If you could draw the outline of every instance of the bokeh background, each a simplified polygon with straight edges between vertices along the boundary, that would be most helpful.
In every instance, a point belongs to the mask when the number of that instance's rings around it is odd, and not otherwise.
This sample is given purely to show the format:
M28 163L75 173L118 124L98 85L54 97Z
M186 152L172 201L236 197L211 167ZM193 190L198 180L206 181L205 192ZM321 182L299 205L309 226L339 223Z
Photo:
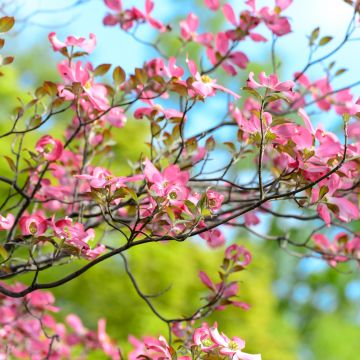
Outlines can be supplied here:
M334 270L321 260L295 258L288 255L274 243L265 243L247 233L226 229L228 242L237 241L252 250L254 257L252 265L240 277L242 299L253 305L251 310L228 309L210 318L208 322L218 321L220 328L230 335L237 335L246 339L248 352L262 352L264 360L355 360L360 352L360 280L356 267ZM91 32L97 34L98 46L90 59L94 64L109 63L120 65L128 72L156 55L152 48L141 45L117 28L104 28L101 22L106 10L102 0L88 0L73 8L74 1L64 0L58 1L15 0L6 2L9 15L15 14L19 20L14 37L7 42L5 50L15 55L16 59L13 65L4 69L6 76L0 78L1 131L7 128L11 108L17 104L17 97L26 98L31 90L45 80L57 81L56 63L60 58L50 50L46 34L55 30L61 38L70 34L85 36ZM58 316L63 317L69 312L76 312L89 327L95 327L100 316L107 319L109 334L118 340L124 351L128 350L127 335L157 335L167 332L166 326L154 317L143 301L137 297L130 282L124 273L122 259L118 258L99 265L74 281L54 290L58 304L63 310ZM200 303L205 290L196 276L200 268L215 277L223 251L207 249L201 241L194 239L184 243L152 244L132 249L129 254L131 268L145 292L157 292L169 287L168 291L154 302L167 317L190 314ZM296 0L287 12L292 20L293 33L278 41L276 53L282 64L280 75L283 80L291 78L293 72L305 66L308 52L306 37L316 26L320 26L322 35L334 35L334 43L341 41L351 16L352 8L340 0ZM144 145L148 129L145 121L137 121L130 118L124 129L115 129L114 136L118 143L114 149L114 158L110 165L115 174L119 175L127 171L127 160L137 160L140 152L146 152ZM225 19L205 9L202 0L156 0L155 16L175 27L191 10L199 15L204 28L220 29ZM360 48L351 42L333 59L349 70L334 81L334 87L339 88L353 82L359 74ZM201 128L210 127L219 122L223 109L220 100L215 99L208 104L205 112L201 109L193 114L186 130L190 134ZM250 69L257 71L263 69L270 70L270 43L260 45L244 42L241 48L251 59ZM265 218L257 230L275 235L286 229L294 239L302 239L304 235L304 224ZM315 116L316 121L323 121L328 128L337 129L341 123L333 113ZM240 91L249 70L242 72L228 84L234 91ZM68 119L59 117L50 124L51 130L60 137ZM65 265L45 276L48 280L79 265ZM160 45L169 55L177 45L169 37ZM244 162L237 170L241 176L247 176L253 164ZM156 33L147 28L138 34L148 40L155 39ZM322 63L309 72L314 79L323 75ZM124 0L124 4L143 6L143 0ZM0 172L9 172L5 161L0 158ZM192 57L200 57L199 50L195 47L188 50ZM244 6L244 0L232 1L237 10ZM273 5L273 0L259 1L259 5ZM0 148L7 148L10 144L4 141ZM220 139L230 134L223 132L218 135ZM353 93L359 93L359 87ZM218 75L222 80L221 70ZM40 137L40 132L33 141Z

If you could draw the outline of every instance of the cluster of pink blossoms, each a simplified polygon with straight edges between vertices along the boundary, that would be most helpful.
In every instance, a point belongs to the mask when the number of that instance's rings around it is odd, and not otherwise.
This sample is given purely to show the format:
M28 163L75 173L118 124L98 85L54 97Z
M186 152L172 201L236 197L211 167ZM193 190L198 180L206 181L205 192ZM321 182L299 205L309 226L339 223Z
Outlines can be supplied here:
M120 360L120 352L106 332L105 328L106 324L104 319L99 319L97 332L86 328L79 317L74 314L67 315L65 323L57 322L52 314L59 311L58 307L54 306L54 297L50 292L36 291L20 299L7 297L0 294L0 359L25 359L40 360L44 359L55 360L67 359L72 358L73 350L81 347L81 354L76 358L85 360L90 352L96 350L101 350L113 360ZM24 285L18 283L7 288L14 290L24 289Z
M24 215L19 218L19 226L21 235L31 237L34 244L38 244L55 241L58 243L57 247L59 252L76 255L89 259L93 259L105 251L105 247L102 245L98 245L92 249L90 248L89 241L93 240L95 236L94 229L89 229L85 230L83 223L74 222L72 219L68 218L61 219L56 221L53 216L51 219L46 219L41 211L28 215ZM7 217L0 220L0 230L8 230L13 226L15 219L12 214L8 214Z
M350 237L346 232L340 232L335 236L333 241L330 241L326 235L322 234L315 234L312 238L318 249L322 253L322 258L326 260L330 266L335 266L339 263L348 261L350 256L359 259L360 259L360 237L356 236Z
M72 36L68 36L65 42L58 40L55 33L49 33L49 40L55 52L59 51L67 58L58 64L58 70L63 80L63 84L58 84L58 92L61 98L67 101L77 100L78 107L74 106L75 113L80 114L86 113L89 124L96 121L100 126L107 122L116 127L122 127L127 119L120 107L111 108L108 89L105 84L94 81L96 76L103 74L103 69L94 69L90 62L83 63L81 60L73 60L71 59L84 54L73 52L74 47L79 48L87 53L91 53L94 49L96 45L96 38L94 34L90 34L89 40ZM99 137L93 136L92 145L99 144L104 137ZM79 119L76 115L73 120L75 125L79 123ZM98 114L105 112L101 117ZM94 131L90 126L89 130ZM78 136L82 135L80 132Z
M151 14L154 8L154 2L151 0L145 0L145 12L141 11L137 7L133 7L130 9L123 9L122 0L104 0L104 2L108 8L113 11L111 13L107 14L103 20L104 25L108 26L112 26L119 25L124 30L130 30L136 24L148 23L154 28L162 32L166 31L169 28L163 24L159 21L154 18Z
M222 10L225 17L234 28L226 31L215 34L207 33L198 34L199 20L195 14L190 13L185 20L180 22L181 38L186 42L194 42L203 45L206 49L206 54L208 59L213 66L217 66L219 60L224 71L233 76L237 74L237 68L241 69L245 69L249 61L247 55L243 52L235 49L239 42L246 40L248 37L252 40L257 42L262 41L268 41L265 37L253 31L263 22L269 29L272 33L278 36L285 35L291 31L290 23L287 18L280 14L291 4L291 0L285 1L276 1L274 10L266 6L257 11L255 1L247 1L246 3L251 9L242 11L237 18L233 7L227 3L223 5ZM220 6L220 1L205 1L206 6L213 11L219 10Z
M48 108L30 120L26 131L18 130L18 119L9 134L25 134L38 128L55 115L70 109L73 117L65 132L64 142L49 135L42 136L23 160L7 158L11 170L15 172L14 180L5 177L1 180L11 187L0 220L0 229L7 239L0 249L2 275L6 278L14 276L13 269L21 269L19 273L41 269L36 261L46 264L74 255L91 261L103 254L108 248L96 240L94 228L117 230L125 244L117 244L118 248L108 247L115 252L144 242L182 240L197 234L213 248L225 244L225 236L219 228L220 224L239 225L245 228L260 223L259 213L277 214L272 201L286 199L317 214L309 219L323 219L324 228L359 219L358 192L360 141L360 100L355 100L349 89L339 91L333 90L331 74L311 82L304 71L294 74L294 81L280 81L276 74L249 74L244 93L249 94L241 109L236 106L239 94L219 84L211 75L217 68L234 77L240 69L246 69L249 59L237 46L247 39L257 42L267 41L266 37L256 32L261 23L271 31L274 40L291 32L290 20L283 14L293 0L275 0L274 6L257 7L255 0L246 0L246 9L237 14L232 5L215 0L203 0L211 11L221 10L229 28L216 33L201 32L200 20L193 12L180 21L177 38L180 42L179 56L191 42L199 44L206 53L208 70L187 57L153 58L129 75L119 66L112 71L112 82L97 79L107 74L112 65L104 64L94 67L91 62L78 60L94 51L97 37L90 33L89 38L70 36L62 42L53 32L48 35L53 50L65 57L57 66L61 79L59 84L48 82L36 90L34 100L25 106L30 108L40 100L49 101ZM57 323L49 313L57 311L52 294L35 291L21 300L0 296L0 357L28 358L31 352L34 359L59 359L72 357L72 346L83 347L85 359L89 350L100 349L113 359L120 359L120 352L105 332L105 322L100 319L97 333L87 330L75 315L68 315L65 325ZM251 253L236 243L227 248L219 274L220 280L215 283L207 273L200 271L199 278L209 292L203 299L208 303L196 311L190 321L173 322L172 331L184 344L184 349L176 350L163 338L128 339L135 348L129 355L130 359L180 360L209 359L260 360L261 356L244 353L245 342L238 337L231 338L205 323L193 332L194 322L230 305L247 310L250 306L238 299L239 285L230 276L245 269L251 261ZM131 176L117 176L100 161L96 166L93 160L107 157L113 144L111 134L113 127L121 128L127 119L125 113L135 104L134 119L147 119L151 127L151 152L134 164ZM104 0L105 4L110 11L102 21L108 26L118 26L135 37L138 25L147 24L161 32L173 30L153 17L154 1L145 0L145 11L133 6L125 10L121 0ZM332 265L360 258L360 237L350 231L338 233L331 242L324 234L316 233L308 238L309 249ZM184 128L196 103L205 101L221 92L228 94L232 100L222 123L191 138L186 138ZM230 123L237 131L237 141L223 143L230 149L231 161L219 179L201 179L210 153L216 146L212 133ZM344 117L345 142L321 125L314 126L305 108L313 104L323 111L333 110ZM252 185L239 185L225 178L233 164L249 153L254 154L256 173ZM31 286L15 285L1 288L18 294L25 289L41 288L36 275ZM19 246L28 247L30 256L17 262L13 254ZM174 97L180 98L179 110L161 105ZM203 165L199 175L192 174L191 169L202 161ZM19 174L28 172L28 178L22 183ZM156 43L146 43L163 55ZM19 119L29 109L25 108L18 112ZM239 217L244 218L244 224L236 222ZM21 200L17 203L11 199L16 196Z
M314 129L310 119L304 109L300 108L297 113L305 125L289 121L278 122L273 120L271 112L262 109L261 101L253 98L247 98L242 111L234 105L229 106L231 113L242 132L243 139L250 143L259 142L261 130L263 131L266 145L265 152L266 159L271 160L279 171L287 172L296 170L307 183L316 181L331 170L333 166L339 163L345 148L335 134L325 131L321 125ZM355 158L346 161L337 172L320 181L309 193L309 205L317 205L317 211L328 226L331 222L331 212L343 222L348 222L359 217L359 212L354 194L349 194L348 199L344 194L338 195L339 191L349 189L358 174L356 157L360 150L360 143L354 143L347 146L347 156ZM279 82L277 76L273 74L267 77L264 73L259 74L260 82L255 82L253 73L249 74L248 87L252 89L267 89L269 98L275 94L275 101L269 103L269 110L279 110L283 100L276 97L279 92L291 99L294 94L293 89L295 85L292 81ZM345 112L360 111L360 106L349 101Z
M245 341L238 337L229 338L223 333L219 333L216 322L211 328L207 323L203 323L201 327L194 330L191 340L188 341L192 355L176 355L175 349L167 343L166 339L162 335L158 338L150 337L144 337L141 341L132 336L129 337L129 342L133 345L134 349L129 355L128 359L131 360L142 358L157 360L170 360L175 358L179 360L204 359L218 359L251 360L261 360L261 354L252 355L243 351L245 347Z

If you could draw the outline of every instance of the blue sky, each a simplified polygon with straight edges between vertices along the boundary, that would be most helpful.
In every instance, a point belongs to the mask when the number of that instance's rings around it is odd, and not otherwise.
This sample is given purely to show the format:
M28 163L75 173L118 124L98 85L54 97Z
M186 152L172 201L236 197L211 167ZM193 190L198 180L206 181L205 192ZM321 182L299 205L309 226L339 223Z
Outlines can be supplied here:
M155 54L133 41L122 31L103 27L101 20L106 11L102 0L91 0L74 9L53 14L45 11L52 9L63 9L74 3L76 0L16 0L12 2L20 5L20 13L25 15L38 10L46 12L32 17L32 23L46 25L45 27L31 26L21 33L18 39L22 49L24 44L30 46L35 43L46 43L48 32L54 30L58 32L60 37L70 34L82 36L92 32L96 34L98 39L98 46L91 58L96 62L111 62L120 64L127 70L142 64L144 57L150 57ZM334 36L334 41L322 50L326 52L333 48L342 38L348 22L351 17L352 9L341 0L294 0L293 5L285 11L292 21L293 33L278 40L278 53L284 64L283 78L290 78L294 70L301 68L306 63L307 55L307 42L305 37L318 25L321 29L321 34ZM174 13L184 17L193 9L195 3L200 4L203 0L156 0L155 16L167 23ZM246 42L243 48L252 61L265 63L269 57L270 43L262 45ZM335 57L355 70L360 53L358 49L356 53L352 42ZM342 86L353 79L354 75L351 71L335 81L335 85ZM215 14L202 7L201 18L204 23ZM144 0L124 0L125 5L137 5L139 9L143 7ZM235 9L239 10L244 8L244 0L232 1ZM273 0L257 1L259 7L263 5L273 6ZM150 39L154 33L147 27L145 34ZM319 68L313 70L315 76Z

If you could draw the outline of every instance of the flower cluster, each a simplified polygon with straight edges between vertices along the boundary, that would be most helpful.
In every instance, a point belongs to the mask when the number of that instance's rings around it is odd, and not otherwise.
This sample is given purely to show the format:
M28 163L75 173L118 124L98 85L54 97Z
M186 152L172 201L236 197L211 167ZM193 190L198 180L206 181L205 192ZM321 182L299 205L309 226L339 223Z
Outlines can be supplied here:
M154 18L151 14L154 8L154 2L151 0L145 0L145 12L141 11L137 7L133 7L129 9L123 9L122 0L104 0L105 5L109 8L112 12L106 15L103 20L104 25L109 26L113 26L118 25L124 30L129 30L138 24L148 23L151 26L161 32L167 31L168 27L167 27L159 21Z
M52 244L54 249L55 253L62 253L80 256L86 259L93 259L104 253L106 249L104 245L99 244L92 248L90 247L89 242L93 242L95 235L94 230L90 228L85 230L83 223L75 222L71 219L67 217L56 221L54 217L50 219L45 218L41 212L29 215L24 215L20 217L19 222L20 231L24 241L29 241L34 245L40 245ZM13 225L16 218L10 213L5 217L0 216L0 230L9 230Z
M211 328L207 323L203 323L201 327L197 328L193 331L192 340L189 344L188 355L180 355L184 353L183 348L177 352L173 347L169 345L164 337L160 336L158 339L153 337L144 337L141 341L132 336L129 337L129 342L133 345L134 349L129 354L129 360L134 360L142 357L151 359L164 360L170 360L175 358L180 360L205 359L219 358L224 359L249 360L261 360L261 354L252 355L242 351L245 346L245 341L238 337L229 338L223 333L219 333L216 322ZM190 353L191 346L191 355Z
M86 328L79 317L74 314L69 314L63 323L56 321L52 314L59 311L58 307L54 306L55 298L50 292L36 291L20 299L12 298L0 295L0 359L7 359L21 359L30 358L35 360L40 359L58 360L72 358L73 350L80 347L82 352L80 358L86 358L88 354L95 350L99 350L114 360L120 360L120 351L107 334L105 328L105 319L99 319L97 332ZM20 290L24 288L23 284L17 283L7 288L14 290Z
M325 259L331 266L335 267L339 263L348 261L350 257L351 258L357 259L358 263L360 263L360 237L356 236L350 237L348 233L342 232L335 236L333 241L330 241L326 235L318 233L314 234L312 238L323 259Z

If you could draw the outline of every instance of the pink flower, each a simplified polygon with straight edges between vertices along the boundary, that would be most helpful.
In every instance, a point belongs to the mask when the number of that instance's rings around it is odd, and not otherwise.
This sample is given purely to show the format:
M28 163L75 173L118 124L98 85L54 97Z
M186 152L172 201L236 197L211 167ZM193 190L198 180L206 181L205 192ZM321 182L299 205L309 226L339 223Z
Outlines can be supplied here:
M51 225L53 229L55 236L65 241L66 244L70 246L76 250L77 254L89 260L93 259L97 257L101 254L105 252L106 248L102 245L97 245L94 249L90 249L88 242L95 238L95 233L93 229L89 229L85 230L84 225L80 223L73 223L72 219L68 218L61 219L55 222L54 217L51 221Z
M305 124L305 126L307 129L311 134L315 134L315 131L310 119L306 112L303 108L299 108L298 113L302 118Z
M131 10L134 16L134 20L141 20L147 22L153 27L161 32L163 32L167 31L167 27L157 20L150 15L154 8L154 2L151 0L146 0L145 3L145 14L135 7L134 6Z
M205 5L210 9L214 11L218 10L220 6L220 1L218 0L204 0Z
M276 35L278 36L282 36L287 34L291 32L291 26L288 19L286 17L280 16L279 15L276 11L272 10L271 10L267 7L263 7L259 12L259 14L264 21L265 25Z
M353 101L353 97L350 92L350 89L345 89L335 94L335 106L334 106L336 113L342 115L346 113L350 115L354 115L360 112L360 104L358 104Z
M226 3L223 7L223 13L225 17L230 23L236 27L237 27L240 25L236 18L235 12L230 4Z
M120 0L104 0L105 5L111 9L117 11L121 11L122 9L122 1Z
M93 188L98 189L105 188L106 186L110 186L116 183L117 179L117 178L110 173L111 172L106 169L101 167L97 167L92 170L91 175L87 174L75 175L76 178L89 181L89 185Z
M118 128L120 128L124 126L126 122L127 119L123 109L124 108L118 107L114 108L113 108L102 118L104 118L112 125Z
M220 350L219 349L220 354L229 356L231 359L240 360L261 360L261 355L259 354L254 355L242 352L241 350L245 347L245 341L237 337L230 339L224 334L220 334L217 328L217 324L215 322L214 326L209 329L210 335L213 342L218 346Z
M134 360L142 358L148 358L154 360L171 360L172 358L171 352L175 351L170 348L165 338L161 336L157 339L153 337L144 337L142 342L133 336L129 336L129 342L134 346L134 350L129 353L128 358L130 360ZM185 360L185 358L180 357L179 359Z
M207 190L206 194L209 208L213 211L216 211L220 209L225 196L213 190Z
M180 25L181 33L182 38L187 41L193 41L197 42L206 46L209 46L211 41L213 37L211 33L206 33L199 35L197 34L197 30L199 26L199 20L197 16L193 13L189 13L189 14L185 20L180 21Z
M55 301L53 294L49 292L45 292L37 290L30 294L26 295L26 300L28 301L28 305L36 309L36 310L45 311L58 312L60 308L53 306L53 305Z
M240 51L236 51L230 52L229 38L227 33L223 32L219 32L216 36L215 41L215 48L208 46L206 52L207 55L211 63L215 66L218 64L219 59L219 55L227 58L221 62L221 66L228 74L233 75L237 74L236 66L242 69L245 69L249 61L248 57L244 53Z
M207 323L203 323L201 327L195 330L193 336L193 341L195 345L200 347L200 350L206 353L213 354L215 355L215 351L217 351L222 355L227 356L232 359L239 360L261 360L261 355L259 354L254 355L243 352L242 350L245 346L245 341L237 337L230 339L223 333L220 334L217 328L217 322L210 328Z
M312 238L317 248L322 254L323 259L327 261L330 266L336 266L338 262L344 262L348 261L348 257L344 255L349 249L349 243L351 249L352 243L348 241L348 235L345 233L340 233L336 235L336 237L332 243L324 234L313 234Z
M215 289L215 287L213 283L205 272L201 271L200 271L198 275L202 283L211 290L214 291Z
M127 30L131 28L135 19L135 16L132 10L123 10L122 4L122 0L104 0L106 6L110 9L116 12L116 14L108 13L104 18L102 23L106 26L114 26L119 23L122 29Z
M199 235L202 239L206 240L209 246L213 248L219 247L223 245L225 243L225 239L224 234L217 228L216 228L200 233Z
M4 216L0 215L0 230L7 230L11 229L14 223L15 219L14 215L10 213L8 213L6 217L2 217Z
M154 192L157 195L163 197L167 197L171 203L177 204L179 201L183 201L187 199L190 193L190 191L187 185L189 178L189 173L185 171L181 171L177 165L170 165L161 173L147 158L144 163L145 165L144 170L144 174L146 179L150 184L150 190Z
M39 236L45 233L47 229L47 220L42 217L43 216L37 215L32 215L28 216L22 216L19 221L19 225L22 233L24 235L34 235Z
M213 342L212 338L211 338L209 326L205 323L199 328L195 329L194 333L193 334L193 341L195 345L200 346L201 351L207 353L217 347L217 344Z
M275 0L275 3L278 8L282 10L282 11L286 9L291 5L293 0Z
M232 91L220 85L216 84L216 80L212 79L206 75L201 76L197 69L196 64L191 60L187 59L188 64L190 72L194 78L194 82L191 85L196 95L198 95L204 98L210 96L214 96L217 90L223 91L228 93L238 99L241 97Z
M86 259L91 260L95 259L96 258L105 252L106 252L106 248L104 245L100 244L101 245L97 245L94 249L90 249L83 255Z
M264 71L259 74L259 78L260 82L259 83L254 80L254 73L250 72L248 77L247 86L254 89L256 88L263 87L267 88L274 91L285 92L287 91L292 92L292 90L294 86L295 85L293 81L291 81L279 82L278 78L276 74L271 74L267 77Z
M60 96L64 97L67 100L73 100L77 97L65 87L67 86L71 86L75 83L80 84L82 92L81 96L90 102L95 109L100 110L106 110L110 107L107 97L107 90L105 86L101 84L94 83L90 73L93 69L91 63L82 64L81 61L69 63L66 59L58 64L58 70L64 80L65 86L59 86L59 90Z
M170 347L167 342L165 338L161 335L158 340L156 342L152 341L145 341L144 343L146 348L150 351L151 355L151 359L166 360L170 360L173 358L170 351Z
M68 36L65 41L65 42L60 41L56 36L56 32L51 32L48 36L50 42L52 46L54 51L59 51L64 48L71 46L78 47L84 50L85 52L90 53L93 51L96 45L96 38L94 34L90 33L89 38L89 40L86 39L82 37Z
M81 320L77 315L73 314L68 314L70 315L66 316L66 322L75 332L77 334L81 336L85 335L87 333L87 329L84 326Z
M321 203L319 203L317 207L317 211L319 215L328 227L331 223L331 214L329 210L325 204Z
M98 330L97 337L98 335L98 340L105 354L107 354L113 360L120 360L120 352L118 348L110 338L108 334L106 332L106 322L103 318L98 321Z
M251 211L244 214L244 222L246 226L254 226L259 224L260 222L260 220L256 213L256 211Z
M143 107L136 109L134 113L134 117L137 119L141 119L145 116L149 118L149 119L153 119L155 115L165 116L163 117L166 119L181 118L183 117L183 113L175 109L165 109L161 106L159 105L155 105L151 107Z
M37 151L48 161L54 161L58 160L61 156L63 151L63 145L61 141L53 138L49 135L45 135L38 141L35 147L36 151Z
M231 260L239 265L243 267L245 267L251 262L252 258L251 253L246 249L236 244L232 244L226 249L225 254L225 258ZM238 260L242 259L242 261Z
M328 202L334 205L338 208L335 212L335 216L340 220L344 222L349 222L352 220L358 220L359 218L359 211L358 206L354 205L352 202L345 198L335 197L328 197Z

